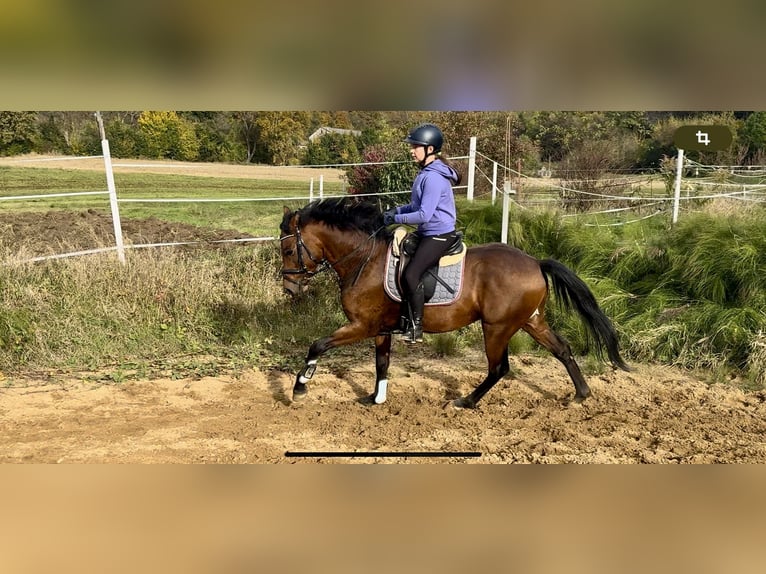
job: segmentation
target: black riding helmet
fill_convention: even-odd
[[[410,131],[404,141],[407,143],[415,145],[421,145],[425,147],[433,146],[434,150],[431,154],[425,155],[435,155],[440,152],[444,141],[443,133],[436,125],[429,123],[423,123]]]

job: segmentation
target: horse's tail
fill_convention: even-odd
[[[600,355],[605,347],[611,362],[614,366],[626,371],[632,370],[620,356],[618,338],[612,323],[600,308],[593,294],[587,285],[570,269],[563,264],[553,259],[547,259],[539,262],[540,267],[546,279],[551,278],[553,289],[560,303],[567,309],[575,309],[580,315],[596,343],[596,352]]]

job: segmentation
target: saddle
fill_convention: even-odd
[[[456,231],[456,237],[438,263],[426,271],[423,276],[424,295],[426,303],[431,305],[451,303],[460,296],[465,255],[467,248],[463,240],[462,232]],[[394,232],[394,238],[390,247],[387,260],[385,285],[387,294],[396,301],[401,301],[401,277],[403,272],[416,250],[421,237],[415,233],[409,232],[405,227],[397,227]]]

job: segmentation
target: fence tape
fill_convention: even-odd
[[[124,249],[135,249],[144,248],[185,246],[199,244],[213,244],[273,241],[277,237],[259,237],[257,238],[245,238],[221,240],[214,240],[208,241],[204,240],[181,242],[155,243],[124,245]],[[106,247],[65,253],[46,256],[41,256],[20,260],[11,260],[2,263],[7,266],[18,264],[31,263],[49,260],[53,260],[86,255],[110,252],[118,250],[116,246]]]

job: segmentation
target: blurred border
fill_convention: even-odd
[[[327,572],[438,572],[499,571],[596,573],[627,572],[762,572],[764,467],[592,466],[370,466],[131,466],[14,466],[0,467],[2,518],[0,522],[0,569],[4,572],[128,572],[149,571],[222,574],[268,570]]]
[[[319,3],[232,2],[213,5],[195,0],[162,2],[94,3],[31,0],[3,3],[0,24],[0,109],[37,110],[155,109],[196,110],[386,109],[391,110],[753,110],[766,109],[766,77],[758,68],[766,43],[761,27],[766,5],[752,1],[728,2],[724,10],[654,1],[618,4],[592,0],[565,5],[544,1],[519,6],[506,2],[451,3],[435,2],[368,4],[333,0]],[[315,572],[416,571],[518,568],[530,572],[673,571],[760,572],[764,467],[517,467],[453,466],[321,467],[41,466],[0,466],[0,572],[132,571],[243,572],[262,566],[291,571],[308,567]]]
[[[520,110],[524,109],[611,110],[766,110],[766,78],[758,66],[766,44],[761,28],[766,5],[749,0],[736,0],[716,9],[654,1],[622,3],[588,0],[564,5],[547,0],[519,5],[507,2],[446,3],[426,0],[416,3],[391,2],[373,5],[343,0],[301,4],[235,0],[222,4],[188,0],[87,3],[72,1],[30,0],[24,3],[5,1],[0,26],[0,109],[51,110],[107,109],[240,110],[362,110]]]

